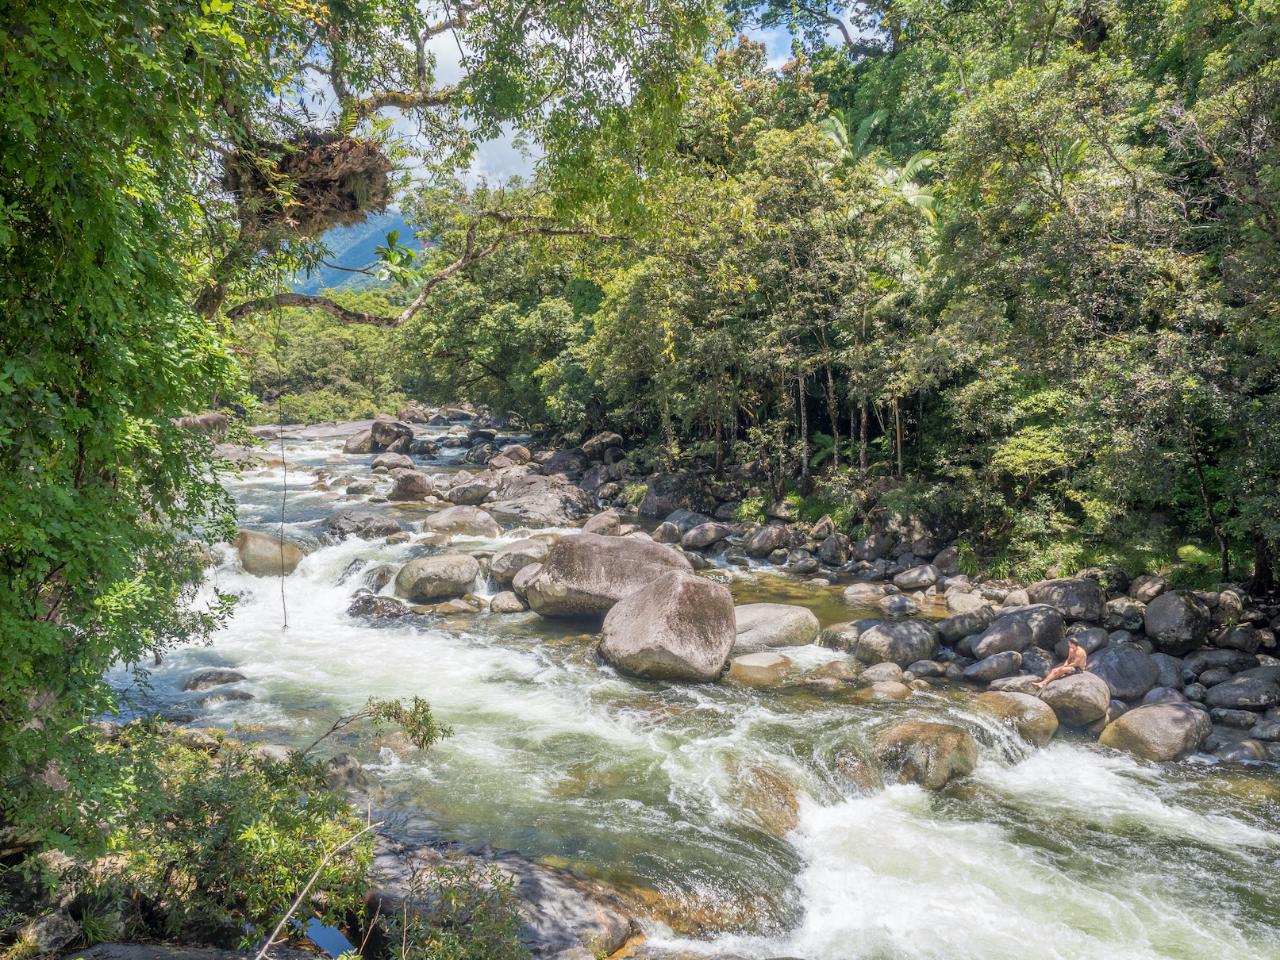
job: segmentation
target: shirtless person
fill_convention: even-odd
[[[1083,648],[1073,640],[1068,639],[1068,651],[1064,663],[1052,669],[1043,679],[1036,682],[1034,686],[1039,689],[1056,680],[1082,671],[1087,661],[1087,655]]]

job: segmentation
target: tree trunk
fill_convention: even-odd
[[[802,373],[798,378],[798,390],[800,429],[800,446],[801,468],[800,475],[802,492],[808,493],[810,474],[809,462],[810,452],[806,394],[806,378]]]
[[[901,407],[899,399],[895,397],[893,401],[893,413],[895,437],[895,453],[897,468],[897,475],[900,480],[904,475],[903,446],[903,431],[901,417]]]
[[[1256,595],[1269,594],[1275,587],[1275,579],[1272,552],[1267,540],[1256,532],[1253,537],[1254,552],[1253,571],[1247,586],[1250,593]]]
[[[665,444],[665,458],[669,467],[674,467],[675,461],[675,451],[676,447],[674,431],[667,398],[664,393],[661,402],[661,418]]]
[[[723,475],[724,449],[723,418],[718,410],[715,419],[714,433],[715,441],[715,451],[714,474],[717,479],[721,479]]]
[[[1196,438],[1194,427],[1189,424],[1189,444],[1193,467],[1198,483],[1199,491],[1209,524],[1219,547],[1221,576],[1224,583],[1230,579],[1230,562],[1229,543],[1222,528],[1217,519],[1215,507],[1208,488],[1203,462]]]
[[[840,443],[840,435],[838,411],[831,368],[828,363],[825,367],[826,380],[825,388],[827,408],[832,431],[833,445],[833,467],[838,472],[841,466]]]
[[[864,398],[859,403],[859,426],[858,430],[859,444],[859,468],[861,482],[866,483],[869,466],[868,433],[869,429],[868,401]]]

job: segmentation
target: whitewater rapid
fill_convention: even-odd
[[[345,614],[360,575],[338,582],[354,562],[399,564],[424,547],[352,540],[314,549],[284,582],[243,575],[229,548],[217,559],[204,589],[237,595],[237,611],[212,644],[176,651],[139,688],[123,670],[115,678],[135,704],[292,745],[306,743],[369,697],[425,697],[454,735],[421,755],[391,733],[347,730],[330,747],[358,755],[378,782],[377,803],[404,835],[488,843],[584,870],[618,885],[656,891],[650,940],[698,953],[819,960],[1150,960],[1155,958],[1280,960],[1280,784],[1270,772],[1199,764],[1153,765],[1062,737],[1038,752],[965,709],[962,696],[921,693],[907,702],[858,706],[793,691],[645,683],[621,677],[597,661],[583,627],[548,623],[533,613],[402,620],[376,626]],[[841,775],[840,755],[864,750],[874,732],[896,719],[944,716],[975,731],[982,754],[976,774],[939,795],[899,784],[865,793]],[[367,476],[369,457],[342,457],[338,440],[287,443],[290,466],[283,529],[280,525],[282,470],[251,471],[232,485],[244,525],[314,544],[323,518],[349,501],[313,487],[315,468]],[[230,666],[248,678],[236,686],[254,699],[201,703],[181,685],[194,669]],[[815,666],[843,655],[813,647],[787,652],[801,666]],[[735,593],[768,596],[771,582],[752,575],[730,581]],[[525,534],[512,532],[497,541],[456,541],[453,548],[490,549]],[[815,590],[814,603],[827,623],[833,600]],[[422,515],[380,505],[407,523]]]

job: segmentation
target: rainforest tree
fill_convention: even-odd
[[[178,417],[237,401],[242,384],[225,339],[255,309],[294,302],[282,293],[285,275],[325,254],[318,238],[332,225],[354,222],[396,200],[408,163],[454,172],[467,163],[474,143],[513,121],[544,149],[549,179],[573,185],[563,196],[596,194],[587,166],[594,152],[657,149],[664,120],[676,107],[683,64],[701,50],[709,10],[700,0],[563,4],[504,0],[259,3],[227,0],[154,4],[138,0],[75,0],[60,4],[17,2],[0,11],[0,278],[0,464],[0,814],[53,840],[92,839],[96,814],[120,799],[121,772],[95,763],[87,720],[114,704],[102,674],[114,663],[138,664],[170,644],[196,640],[216,623],[221,607],[195,612],[188,603],[200,562],[190,541],[226,539],[231,519],[209,437],[181,428]],[[438,42],[464,50],[462,77],[446,84],[437,77]],[[533,234],[558,229],[540,213],[517,227]],[[319,297],[314,303],[341,316],[337,304]]]

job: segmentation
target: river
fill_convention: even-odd
[[[195,714],[198,725],[237,726],[276,743],[304,744],[370,697],[424,696],[455,733],[421,756],[390,733],[346,731],[331,746],[359,756],[379,785],[379,816],[396,810],[393,828],[407,836],[487,843],[575,869],[644,893],[653,910],[650,939],[698,952],[821,960],[1094,960],[1277,960],[1280,956],[1280,780],[1273,771],[1197,762],[1151,765],[1062,734],[1038,751],[966,709],[964,692],[918,693],[907,702],[859,705],[804,690],[657,684],[623,678],[595,660],[591,635],[532,613],[407,619],[376,626],[345,614],[358,578],[337,583],[353,560],[400,563],[431,548],[353,540],[313,550],[288,579],[258,579],[239,572],[231,550],[211,572],[207,587],[239,595],[237,611],[212,644],[176,651],[153,673],[150,689],[128,691],[140,706]],[[976,732],[981,754],[976,773],[937,795],[903,784],[868,791],[849,781],[843,759],[864,751],[873,733],[899,718],[944,716]],[[276,532],[283,500],[285,536],[315,543],[321,519],[346,502],[340,494],[312,489],[316,468],[366,476],[370,457],[341,455],[340,440],[287,441],[288,472],[250,471],[231,485],[244,527]],[[831,590],[797,584],[765,571],[718,571],[741,601],[778,599],[810,605],[824,624],[855,615]],[[234,666],[255,698],[195,708],[180,684],[194,668]],[[843,655],[813,646],[786,651],[800,666],[816,666]],[[411,521],[413,507],[375,506]],[[469,540],[454,548],[493,548],[499,541]],[[423,469],[449,469],[446,456]]]

